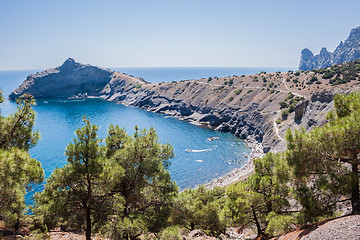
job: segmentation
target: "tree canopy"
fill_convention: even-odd
[[[155,130],[151,128],[149,131],[136,129],[133,137],[127,135],[124,129],[110,125],[105,146],[100,144],[101,140],[97,138],[98,127],[90,124],[89,120],[84,119],[85,126],[76,131],[77,138],[66,148],[67,164],[62,168],[56,169],[47,181],[44,191],[36,195],[37,203],[35,210],[37,217],[50,227],[60,224],[75,229],[85,229],[87,239],[91,239],[92,232],[102,232],[114,239],[134,238],[148,231],[153,232],[161,230],[165,226],[169,211],[170,201],[177,193],[177,186],[171,180],[167,168],[170,164],[168,159],[173,156],[172,147],[167,144],[160,144]]]
[[[290,189],[287,183],[289,179],[288,168],[281,154],[269,153],[262,158],[258,159],[254,159],[255,173],[246,180],[228,187],[226,191],[227,199],[226,205],[229,210],[230,215],[233,219],[235,223],[241,224],[243,226],[255,226],[257,230],[258,236],[262,236],[273,235],[286,229],[292,222],[293,218],[289,209],[290,205],[288,201],[290,195]]]
[[[334,100],[335,112],[329,113],[329,123],[321,127],[318,127],[307,133],[303,130],[298,130],[294,132],[288,131],[286,137],[288,143],[285,157],[293,170],[293,174],[292,183],[295,189],[296,197],[302,207],[302,221],[305,222],[316,220],[319,216],[332,216],[338,205],[337,203],[349,201],[351,204],[353,214],[360,214],[359,189],[360,140],[360,93],[352,93],[348,95],[337,95]]]
[[[226,225],[226,221],[224,213],[225,199],[225,188],[217,187],[213,189],[207,189],[203,186],[199,186],[197,189],[186,189],[178,195],[174,202],[171,217],[171,223],[175,225],[179,225],[191,231],[200,228],[209,234],[216,235],[221,233],[225,233]]]
[[[7,117],[0,116],[0,217],[6,224],[14,226],[18,228],[25,209],[25,196],[26,190],[31,190],[32,184],[43,182],[44,173],[40,163],[36,160],[30,157],[28,150],[36,143],[39,138],[38,132],[33,132],[33,127],[35,119],[35,114],[31,106],[35,104],[31,96],[24,96],[17,100],[18,106],[15,113]],[[3,99],[0,91],[0,103]]]

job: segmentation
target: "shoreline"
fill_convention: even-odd
[[[253,159],[260,158],[264,155],[263,148],[261,143],[253,143],[247,142],[247,143],[252,149],[249,159],[244,165],[239,168],[235,168],[230,172],[224,175],[214,179],[204,185],[206,189],[211,189],[217,186],[224,187],[226,187],[238,182],[245,180],[254,173],[254,168]]]

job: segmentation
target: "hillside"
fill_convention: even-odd
[[[12,100],[24,93],[32,94],[35,98],[54,97],[82,98],[91,97],[100,97],[109,101],[138,107],[150,111],[168,115],[205,127],[220,131],[230,132],[240,138],[263,143],[264,151],[280,151],[285,148],[284,135],[287,128],[298,128],[303,127],[307,130],[324,123],[326,114],[332,107],[332,98],[337,93],[345,93],[359,90],[360,61],[356,61],[313,72],[307,71],[266,73],[262,72],[254,75],[242,76],[215,77],[211,78],[174,82],[151,84],[139,78],[105,69],[78,63],[69,58],[62,66],[29,76],[20,87],[9,96]]]
[[[355,60],[360,58],[360,27],[352,29],[350,33],[348,38],[343,42],[341,41],[340,43],[334,51],[335,52],[328,52],[326,48],[322,48],[319,54],[315,55],[307,48],[302,50],[300,60],[299,69],[304,71],[308,70],[326,68],[332,65],[343,63]]]

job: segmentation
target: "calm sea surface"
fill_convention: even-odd
[[[172,178],[179,185],[181,189],[193,187],[202,184],[227,173],[240,165],[232,162],[233,160],[245,159],[244,154],[249,154],[250,150],[241,140],[228,133],[222,133],[198,127],[176,119],[138,109],[133,107],[126,107],[122,105],[97,99],[79,100],[53,99],[40,99],[34,109],[37,113],[35,129],[40,131],[41,139],[35,147],[30,150],[30,155],[40,161],[45,171],[45,177],[49,177],[55,168],[66,165],[65,149],[75,136],[75,130],[83,125],[82,119],[85,114],[90,119],[91,123],[99,126],[98,136],[105,139],[108,126],[112,123],[124,128],[132,135],[136,124],[141,128],[147,128],[154,127],[158,134],[160,142],[172,144],[176,155],[171,161],[170,171]],[[205,77],[251,74],[263,71],[274,72],[288,69],[244,68],[123,68],[114,70],[141,77],[150,82],[177,81],[185,79],[194,79]],[[25,70],[23,71],[0,71],[0,88],[6,98],[9,94],[25,80],[28,74],[37,72],[37,70]],[[16,110],[16,104],[7,100],[0,105],[1,115],[5,116],[12,113]],[[31,203],[31,197],[33,193],[27,193],[26,203]],[[210,137],[221,137],[212,142],[206,140]],[[38,185],[34,191],[41,191],[43,187]],[[186,149],[197,150],[192,152],[185,151]]]

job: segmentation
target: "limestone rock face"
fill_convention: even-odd
[[[312,69],[313,64],[313,60],[314,56],[312,52],[307,48],[304,48],[301,53],[299,69],[301,70],[306,69]]]
[[[35,74],[29,75],[22,85],[12,92],[9,97],[11,101],[24,94],[30,94],[37,98],[48,98],[84,96],[90,95],[95,96],[99,95],[100,91],[109,83],[114,72],[110,70],[82,64],[77,62],[73,59],[69,58],[59,67],[43,71]]]
[[[326,48],[322,48],[319,54],[314,56],[310,50],[306,48],[302,50],[300,59],[299,70],[303,70],[303,71],[315,69],[326,68],[332,65],[352,61],[360,58],[360,27],[351,30],[349,37],[345,41],[340,43],[333,53],[327,51]]]

